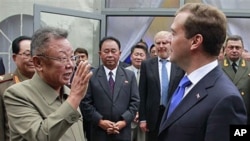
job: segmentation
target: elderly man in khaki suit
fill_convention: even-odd
[[[82,118],[79,107],[81,99],[85,96],[88,85],[88,82],[93,73],[90,70],[90,64],[86,61],[79,64],[74,76],[71,87],[71,91],[66,85],[70,80],[75,64],[75,57],[73,54],[73,48],[67,38],[68,33],[65,30],[51,27],[45,27],[36,31],[32,37],[31,48],[32,57],[36,72],[32,78],[21,83],[16,84],[8,88],[4,93],[4,101],[9,121],[11,141],[21,141],[25,140],[30,141],[84,141],[86,140],[84,135],[82,123]]]

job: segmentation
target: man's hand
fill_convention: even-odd
[[[98,126],[102,128],[103,130],[107,131],[107,129],[112,128],[114,127],[115,123],[111,121],[107,120],[100,120]]]
[[[73,78],[73,80],[71,84],[71,91],[69,97],[68,96],[67,101],[71,104],[74,109],[77,109],[79,105],[81,100],[83,99],[86,94],[86,93],[88,86],[89,80],[92,75],[92,72],[90,70],[91,66],[90,65],[87,61],[81,61],[78,66]]]
[[[139,121],[139,114],[140,113],[136,112],[136,115],[133,121],[133,122],[138,123]]]
[[[104,130],[108,133],[106,134],[119,134],[121,129],[122,129],[126,126],[126,122],[124,121],[119,121],[115,123],[111,121],[107,120],[100,120],[99,122],[99,126]]]
[[[120,131],[122,129],[126,126],[126,121],[124,119],[123,121],[119,121],[115,123],[114,128]]]
[[[140,127],[143,132],[148,132],[149,131],[147,127],[147,123],[145,122],[140,122]]]

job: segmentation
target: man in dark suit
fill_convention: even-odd
[[[244,50],[243,41],[241,37],[237,35],[231,35],[226,39],[225,48],[225,57],[221,63],[222,68],[224,71],[236,86],[240,92],[241,96],[242,96],[246,106],[248,115],[248,124],[250,124],[250,77],[250,62],[246,60],[241,57]],[[235,69],[236,71],[234,73],[234,63],[236,64]]]
[[[81,109],[85,119],[91,122],[91,141],[130,141],[131,137],[131,123],[135,117],[139,104],[139,96],[136,78],[133,72],[122,67],[118,65],[119,58],[121,53],[120,50],[120,41],[113,37],[105,37],[100,41],[99,50],[99,54],[103,64],[94,70],[93,71],[93,75],[90,81],[86,96],[82,101]]]
[[[5,68],[3,62],[2,57],[0,57],[0,75],[4,75],[5,73]]]
[[[226,30],[227,24],[225,15],[218,9],[209,5],[198,3],[190,3],[186,4],[178,10],[171,26],[172,33],[171,48],[172,52],[170,56],[170,60],[180,66],[184,70],[186,71],[185,78],[190,85],[179,87],[173,95],[164,114],[160,127],[158,139],[160,141],[229,141],[230,133],[230,125],[235,124],[246,124],[247,120],[245,105],[239,92],[235,86],[231,81],[224,73],[218,63],[217,58],[226,36]],[[181,94],[179,89],[183,90]]]
[[[185,72],[174,64],[169,62],[170,48],[169,50],[170,44],[171,33],[167,31],[159,31],[155,36],[154,40],[158,56],[159,57],[154,57],[142,62],[141,66],[139,90],[140,94],[140,107],[139,114],[140,126],[143,131],[146,132],[146,141],[156,141],[158,135],[159,125],[168,100],[171,96]],[[164,82],[161,77],[162,67],[163,66],[161,62],[163,60],[167,60],[166,68],[169,82]],[[168,89],[166,92],[167,97],[165,98],[161,97],[163,96],[162,83],[168,83]],[[165,103],[162,103],[163,99],[166,99]]]

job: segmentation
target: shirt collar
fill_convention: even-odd
[[[218,61],[216,60],[214,61],[209,63],[197,69],[188,75],[189,80],[192,82],[192,86],[199,82],[206,74],[207,74],[211,71],[218,65]]]
[[[160,60],[164,58],[160,58],[158,55],[158,62],[160,62]],[[167,60],[169,62],[170,61],[170,57],[169,57],[164,60]]]
[[[109,75],[110,70],[113,74],[113,78],[115,78],[117,69],[117,67],[112,70],[108,69],[105,65],[104,67],[104,71],[105,69],[106,76],[110,76]]]

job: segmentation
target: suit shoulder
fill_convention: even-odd
[[[152,58],[149,58],[143,61],[145,63],[151,63],[149,62],[153,63],[151,62],[157,62],[158,60],[158,58],[156,57]]]
[[[7,74],[0,76],[0,84],[8,81],[12,81],[13,79],[14,74],[12,73],[8,73],[10,74]]]
[[[120,66],[117,70],[117,74],[124,75],[127,77],[133,76],[134,74],[135,73],[131,70],[121,67]]]

